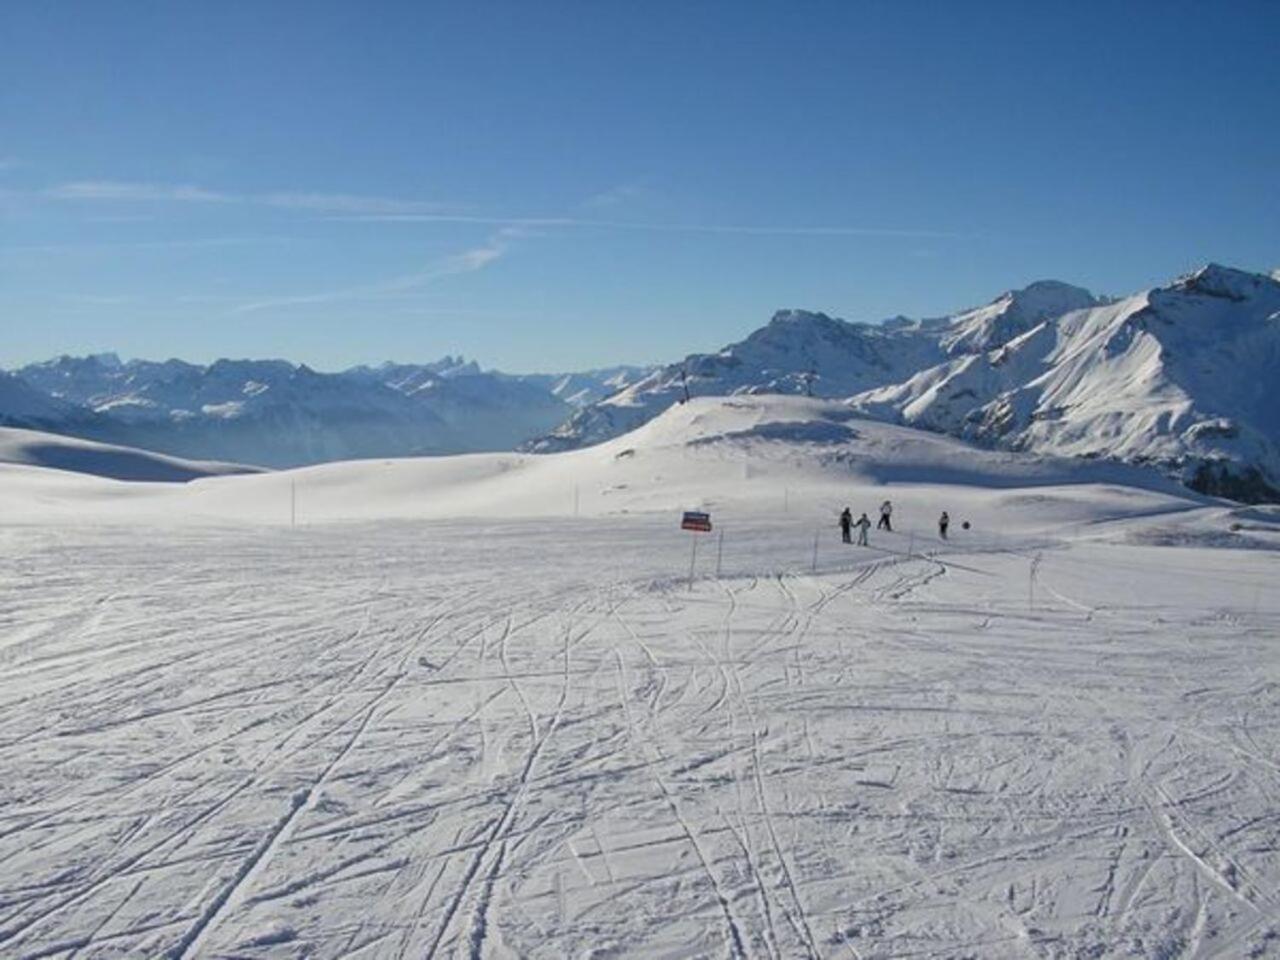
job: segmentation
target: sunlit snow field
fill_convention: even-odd
[[[261,524],[41,520],[10,511],[0,529],[0,949],[2,957],[883,957],[1280,956],[1280,558],[1274,533],[1232,534],[1217,507],[1146,492],[1090,487],[849,486],[856,513],[892,494],[904,534],[872,533],[871,549],[839,544],[833,488],[796,481],[715,509],[716,533],[701,538],[695,580],[688,582],[690,541],[673,511],[507,518]],[[931,521],[946,504],[975,525],[939,542]],[[5,478],[12,490],[31,490],[29,472]],[[229,485],[287,480],[248,477],[216,480]]]

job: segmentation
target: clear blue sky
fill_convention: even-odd
[[[1280,3],[899,3],[595,2],[313,3],[3,2],[0,17],[0,366],[71,352],[115,349],[130,357],[284,356],[326,369],[385,358],[419,360],[459,351],[506,370],[559,369],[674,358],[738,339],[782,307],[816,308],[851,320],[945,313],[1045,276],[1120,294],[1160,282],[1210,259],[1262,271],[1280,265]]]

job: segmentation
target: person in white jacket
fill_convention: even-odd
[[[880,518],[876,528],[892,532],[891,516],[893,508],[890,500],[885,500],[880,507]]]

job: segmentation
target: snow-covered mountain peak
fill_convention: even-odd
[[[292,378],[298,374],[313,373],[303,365],[295,366],[287,361],[275,359],[260,360],[240,359],[218,359],[207,368],[206,373],[209,378],[217,381],[252,380],[259,382]]]
[[[106,369],[113,370],[120,370],[124,365],[118,354],[114,352],[103,352],[89,355],[86,359],[95,363]]]
[[[910,328],[918,325],[920,321],[914,319],[901,314],[899,314],[885,320],[880,323],[880,328],[887,332],[891,332]]]
[[[789,353],[822,344],[837,344],[874,330],[866,324],[855,324],[831,317],[824,313],[797,309],[776,311],[769,323],[753,332],[742,342],[728,346],[720,352],[721,356],[737,355],[744,357],[761,351]],[[821,362],[822,357],[814,357],[815,362]]]
[[[423,366],[442,377],[467,376],[477,376],[482,374],[482,370],[479,364],[473,360],[468,361],[463,355],[454,356],[446,355],[438,361]]]
[[[980,352],[1001,346],[1046,320],[1077,310],[1098,306],[1103,301],[1085,289],[1056,280],[1038,280],[1020,289],[1006,291],[987,305],[962,312],[953,318],[949,331],[942,339],[943,346],[950,355]]]
[[[921,320],[897,317],[878,325],[848,322],[817,311],[790,309],[776,311],[768,323],[715,353],[691,355],[580,411],[550,435],[530,445],[530,449],[545,452],[596,443],[635,428],[685,396],[772,393],[841,397],[901,381],[948,358],[985,351],[1002,345],[1045,320],[1070,311],[1097,305],[1101,301],[1086,290],[1056,281],[1040,281],[1020,290],[1010,291],[988,305],[950,316]]]
[[[854,407],[866,413],[1011,448],[1160,465],[1201,491],[1248,500],[1280,497],[1280,396],[1271,385],[1280,354],[1280,283],[1265,276],[1212,264],[1167,285],[1044,321],[995,350],[968,354],[918,372],[902,382],[854,396]]]
[[[1274,273],[1271,277],[1213,263],[1209,263],[1197,271],[1177,279],[1168,289],[1237,301],[1247,300],[1270,287],[1276,287],[1278,278]]]
[[[770,321],[769,325],[779,327],[823,327],[843,323],[821,312],[790,308],[776,311]]]

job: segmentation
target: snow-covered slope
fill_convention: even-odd
[[[976,448],[953,437],[860,418],[842,401],[750,395],[678,404],[629,435],[579,451],[352,462],[178,484],[127,483],[30,466],[0,464],[0,904],[0,957],[369,960],[394,957],[667,958],[1267,958],[1280,942],[1280,597],[1280,509],[1234,509],[1188,492],[1150,469]],[[894,532],[873,530],[867,547],[842,543],[835,519],[842,506],[871,512],[886,497],[896,505]],[[682,532],[679,509],[710,509],[712,535]],[[943,508],[957,521],[945,540],[934,525]]]
[[[53,434],[14,428],[0,428],[0,463],[44,468],[85,474],[122,481],[185,482],[202,477],[221,476],[255,472],[253,468],[227,463],[185,460],[132,448],[100,443]]]
[[[779,310],[768,324],[716,354],[697,354],[658,370],[616,394],[582,409],[555,431],[527,446],[537,452],[571,449],[596,443],[635,428],[681,399],[687,390],[692,396],[752,393],[785,393],[837,398],[898,381],[949,356],[990,348],[1028,329],[1042,318],[1099,302],[1086,290],[1053,281],[1040,281],[1020,290],[1007,292],[986,306],[946,317],[917,321],[899,318],[880,324],[852,323],[804,310]]]
[[[929,523],[943,504],[965,509],[985,526],[1006,523],[1014,513],[1044,525],[1094,518],[1100,508],[1125,514],[1199,502],[1176,483],[1153,471],[1115,464],[1073,461],[977,447],[954,438],[860,417],[840,401],[769,395],[745,395],[731,398],[698,398],[670,409],[632,433],[589,448],[550,455],[510,453],[328,463],[278,473],[196,481],[174,495],[114,485],[111,508],[117,519],[167,517],[179,512],[192,521],[288,523],[295,492],[299,515],[308,523],[399,518],[435,519],[619,514],[702,506],[737,509],[776,508],[779,491],[787,487],[814,503],[835,504],[861,498],[862,509],[873,509],[885,484],[900,486],[904,508]],[[8,476],[4,495],[31,517],[69,517],[102,512],[101,480],[51,489],[44,470]],[[1040,498],[1004,500],[991,491],[1044,488]]]
[[[893,385],[860,393],[851,403],[861,412],[1016,449],[1161,465],[1195,488],[1244,500],[1280,499],[1280,393],[1276,379],[1280,364],[1280,282],[1264,276],[1212,265],[1168,285],[1113,303],[1050,318],[997,349],[951,358]]]

